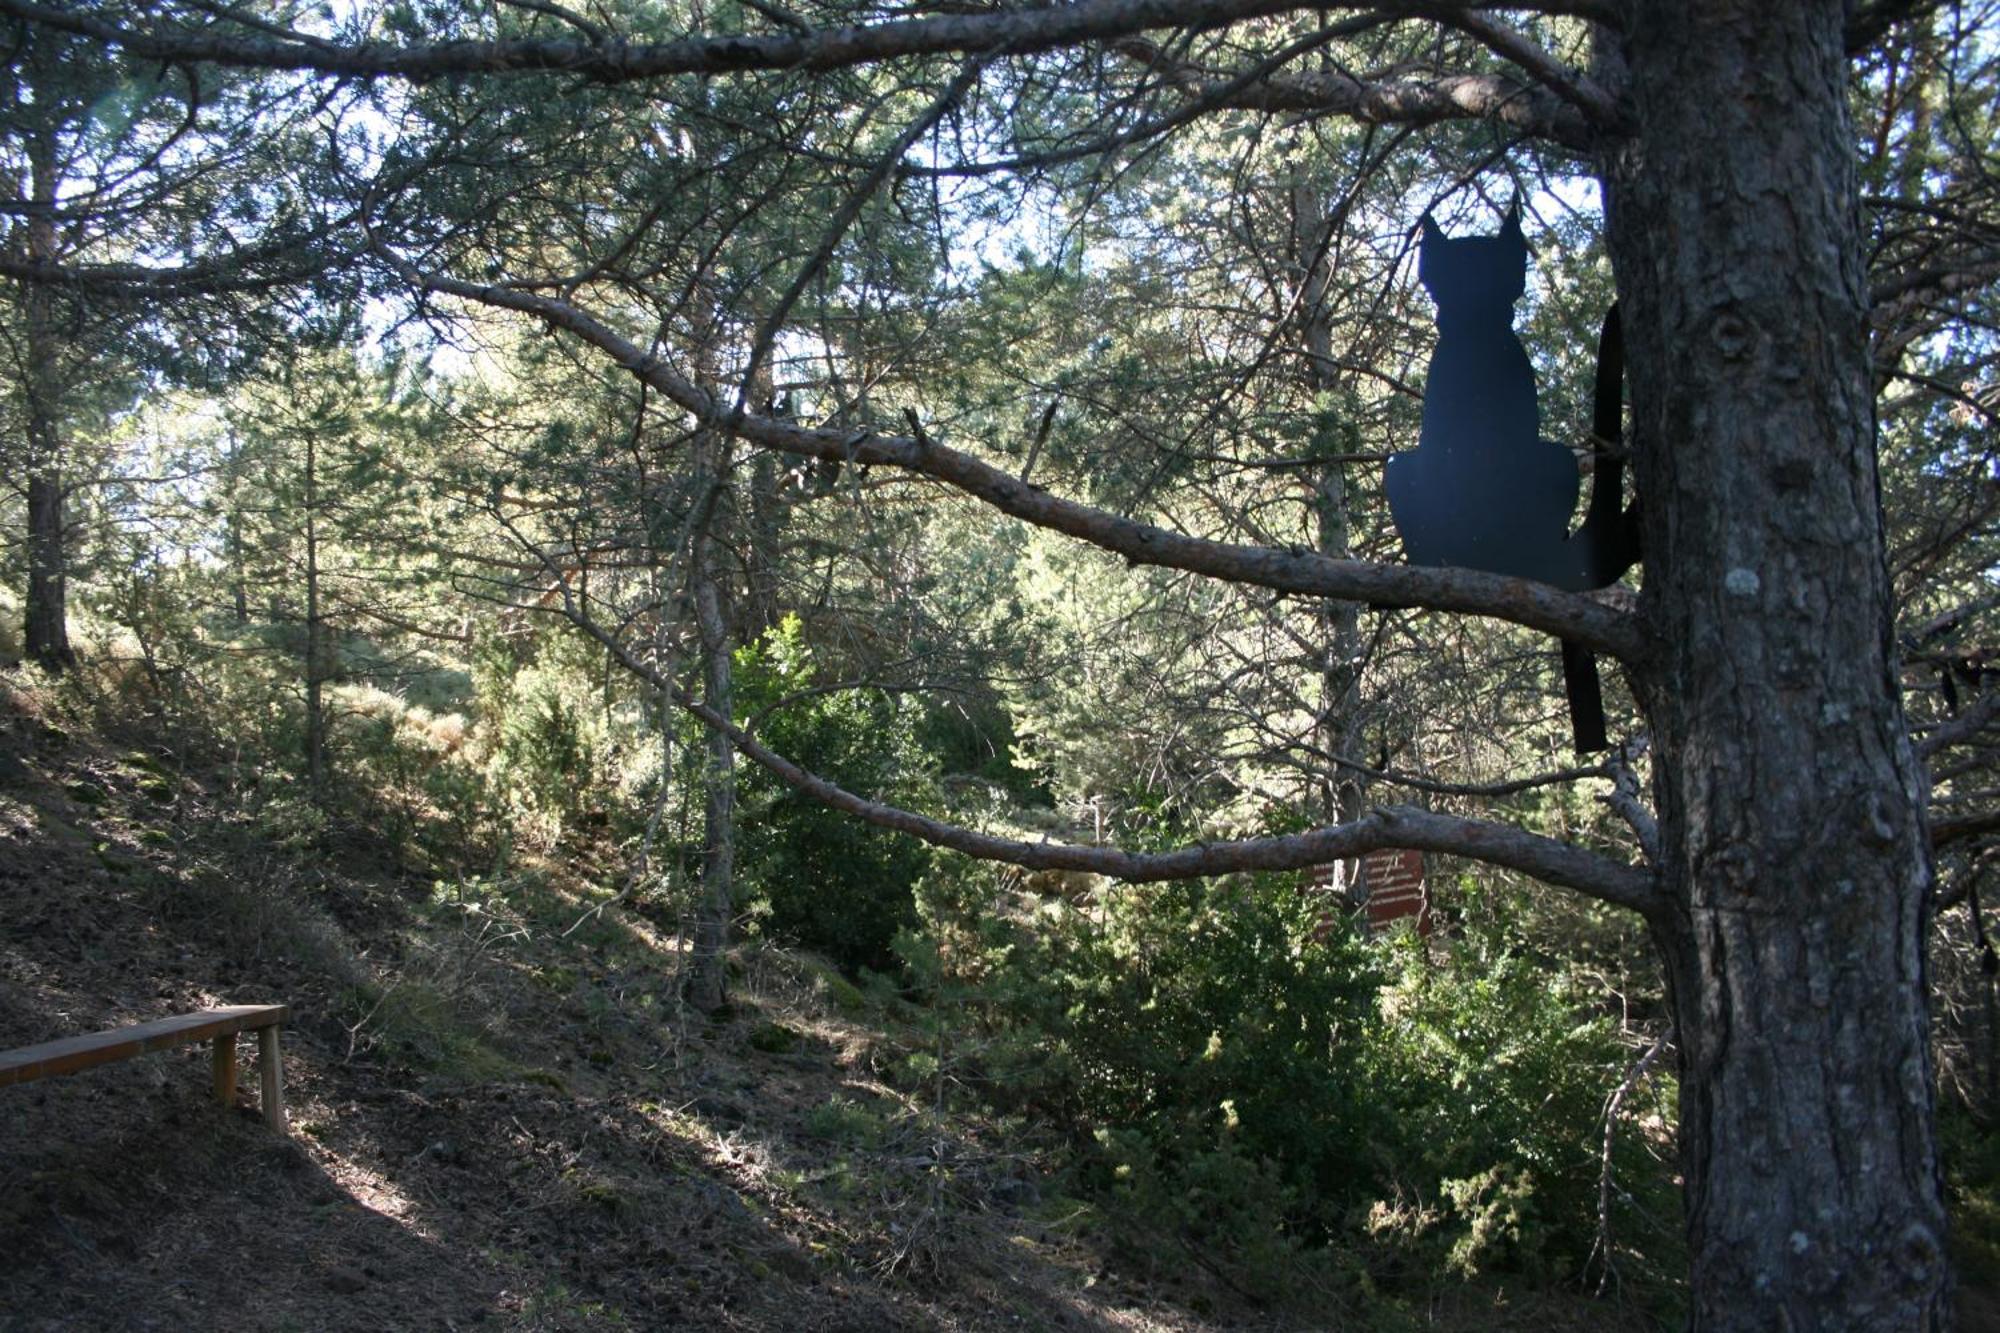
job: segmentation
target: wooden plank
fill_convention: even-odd
[[[217,1035],[213,1040],[212,1063],[214,1095],[219,1105],[226,1109],[233,1107],[237,1083],[236,1044],[236,1033]]]
[[[261,1106],[264,1118],[269,1126],[280,1133],[288,1132],[283,1094],[283,1083],[278,1025],[273,1024],[259,1028],[259,1065],[261,1080]]]
[[[290,1008],[284,1005],[249,1005],[224,1007],[165,1018],[120,1029],[59,1040],[0,1053],[0,1087],[70,1073],[140,1055],[255,1028],[266,1028],[288,1021]]]

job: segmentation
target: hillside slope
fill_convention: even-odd
[[[0,1329],[1023,1329],[1182,1330],[1317,1327],[1598,1328],[1647,1325],[1581,1297],[1469,1289],[1415,1313],[1399,1302],[1356,1308],[1352,1293],[1302,1292],[1290,1312],[1251,1307],[1205,1273],[1199,1253],[1115,1257],[1089,1206],[1064,1195],[1032,1133],[950,1106],[908,1072],[949,1063],[909,1059],[927,1041],[915,1010],[886,990],[867,995],[815,960],[764,947],[741,955],[735,1009],[719,1022],[685,1012],[677,1001],[678,946],[670,930],[605,901],[607,873],[578,862],[520,865],[491,879],[440,883],[364,827],[286,831],[250,793],[229,790],[220,758],[180,768],[142,733],[106,738],[51,708],[47,695],[10,687],[0,702],[0,1049],[222,1003],[290,1002],[296,1022],[284,1035],[294,1134],[278,1138],[257,1119],[245,1041],[244,1105],[231,1115],[209,1104],[206,1051],[194,1047],[0,1092]]]
[[[205,1050],[190,1048],[0,1092],[0,1326],[11,1328],[1019,1328],[1198,1328],[1205,1322],[1101,1272],[1101,1257],[1065,1237],[1065,1201],[1043,1199],[1032,1163],[972,1122],[935,1117],[877,1074],[900,1050],[880,1011],[819,965],[770,951],[748,955],[734,1013],[717,1024],[680,1012],[674,995],[675,945],[634,915],[592,915],[589,881],[545,866],[440,893],[431,879],[395,873],[359,830],[329,831],[318,854],[276,846],[212,775],[173,772],[139,742],[80,735],[15,693],[0,723],[0,1049],[222,1003],[287,1001],[297,1019],[284,1036],[294,1135],[279,1139],[257,1120],[245,1041],[244,1106],[232,1116],[209,1105]]]

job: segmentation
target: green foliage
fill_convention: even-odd
[[[877,1111],[850,1098],[835,1096],[809,1110],[804,1118],[805,1131],[813,1137],[848,1146],[871,1147],[880,1142],[887,1128]]]
[[[402,695],[371,686],[347,686],[335,692],[336,722],[332,738],[339,770],[347,776],[351,799],[374,806],[380,828],[400,847],[428,823],[441,825],[454,848],[465,849],[481,825],[487,799],[486,776],[471,762],[466,743],[469,735],[467,719],[459,712],[436,714],[424,706],[409,704]]]
[[[603,735],[586,703],[578,698],[575,683],[556,670],[531,665],[511,679],[509,705],[501,716],[493,762],[495,772],[527,808],[554,815],[574,815],[596,772]]]
[[[1027,538],[1013,571],[1015,615],[1033,629],[1028,666],[1007,691],[1014,729],[1012,762],[1062,802],[1081,804],[1108,797],[1114,809],[1132,812],[1114,823],[1117,840],[1127,846],[1205,821],[1231,819],[1230,797],[1243,789],[1215,782],[1216,756],[1229,749],[1227,730],[1203,708],[1188,706],[1205,667],[1187,644],[1206,640],[1223,598],[1208,589],[1171,590],[1174,581],[1155,572],[1130,569],[1114,556],[1038,531]]]
[[[1301,1201],[1298,1191],[1286,1183],[1283,1163],[1254,1155],[1226,1136],[1212,1146],[1174,1155],[1143,1131],[1101,1129],[1097,1135],[1102,1162],[1110,1168],[1108,1216],[1115,1239],[1135,1258],[1154,1258],[1191,1249],[1204,1255],[1237,1286],[1252,1293],[1274,1296],[1293,1286],[1314,1267],[1324,1267],[1328,1251],[1308,1244],[1297,1231]]]
[[[1015,761],[1016,729],[1012,713],[995,699],[979,699],[967,706],[956,700],[925,712],[919,728],[919,739],[925,750],[935,755],[944,771],[955,777],[972,777],[1019,804],[1047,805],[1050,797],[1045,785]]]
[[[1376,942],[1320,918],[1320,904],[1285,876],[1101,890],[1093,904],[1042,903],[1008,921],[1005,896],[968,875],[927,881],[924,902],[935,957],[984,1004],[983,1061],[999,1104],[1074,1125],[1081,1179],[1104,1201],[1114,1229],[1139,1251],[1185,1242],[1221,1266],[1236,1286],[1268,1294],[1341,1268],[1340,1253],[1364,1253],[1386,1273],[1581,1272],[1595,1243],[1604,1104],[1635,1059],[1631,1046],[1576,982],[1530,958],[1502,929],[1429,944],[1406,931]],[[1629,1097],[1615,1142],[1614,1198],[1622,1242],[1671,1267],[1673,1236],[1644,1219],[1673,1217],[1670,1176],[1649,1149],[1673,1115],[1664,1080],[1655,1078]]]
[[[477,644],[471,673],[476,699],[485,776],[493,796],[512,817],[513,832],[531,842],[552,845],[567,829],[604,823],[615,813],[631,815],[632,795],[619,784],[622,757],[651,751],[650,725],[639,709],[608,690],[595,648],[581,640],[558,635],[529,640],[494,636]]]
[[[1382,993],[1377,1060],[1369,1073],[1374,1095],[1396,1128],[1397,1157],[1424,1161],[1425,1176],[1452,1201],[1454,1221],[1449,1228],[1450,1266],[1468,1273],[1493,1260],[1534,1267],[1545,1253],[1565,1267],[1579,1266],[1593,1239],[1602,1142],[1601,1109],[1634,1057],[1609,1016],[1588,1013],[1585,998],[1567,974],[1528,958],[1506,936],[1473,935],[1446,943],[1438,960],[1411,939],[1390,944],[1400,974]],[[1648,1176],[1636,1142],[1628,1137],[1627,1168]]]
[[[745,1041],[751,1049],[768,1054],[789,1054],[798,1048],[801,1034],[795,1029],[780,1022],[765,1022],[752,1029]]]
[[[1359,941],[1343,930],[1315,938],[1315,907],[1295,888],[1274,878],[1216,886],[1188,883],[1112,892],[1100,921],[1087,912],[1063,912],[1037,964],[1049,979],[1050,1005],[1041,1018],[1075,1071],[1076,1094],[1091,1119],[1139,1129],[1168,1156],[1198,1154],[1229,1142],[1256,1156],[1287,1163],[1285,1185],[1304,1198],[1335,1190],[1367,1142],[1359,1036],[1369,1016],[1374,980]]]
[[[1536,1221],[1534,1177],[1504,1162],[1468,1178],[1441,1180],[1441,1188],[1461,1224],[1446,1256],[1446,1270],[1469,1277],[1477,1275],[1482,1265],[1498,1261],[1510,1267],[1527,1267],[1539,1258],[1545,1234]]]
[[[478,1025],[467,1022],[464,998],[430,981],[401,979],[382,989],[360,988],[349,998],[350,1007],[358,1011],[358,1020],[354,1025],[361,1046],[379,1050],[389,1058],[454,1079],[474,1080],[498,1077],[510,1069],[510,1064],[490,1047]]]
[[[1375,1132],[1366,1079],[1375,976],[1363,945],[1346,930],[1316,932],[1316,907],[1289,883],[1270,877],[1214,885],[1189,883],[1109,891],[1097,910],[1047,909],[1044,929],[1023,935],[1002,986],[1009,1018],[1034,1034],[1013,1049],[1026,1065],[1013,1071],[1013,1086],[1091,1132],[1091,1175],[1118,1203],[1117,1213],[1142,1233],[1160,1228],[1234,1260],[1241,1283],[1273,1282],[1298,1239],[1318,1239],[1351,1198],[1358,1164],[1368,1161]]]
[[[2000,1136],[1991,1124],[1961,1102],[1947,1101],[1940,1111],[1940,1135],[1944,1145],[1947,1195],[1954,1225],[1953,1258],[1964,1278],[1986,1284],[2000,1283]]]
[[[741,864],[747,880],[769,906],[768,927],[775,935],[822,952],[846,968],[891,966],[896,933],[916,923],[913,888],[932,860],[930,850],[911,838],[883,833],[794,790],[760,769],[745,772],[740,791]],[[934,764],[917,742],[920,710],[904,697],[859,689],[814,690],[817,676],[800,620],[789,616],[756,643],[740,649],[735,656],[735,696],[739,714],[756,719],[759,736],[781,754],[848,790],[896,804],[919,805],[934,799]]]

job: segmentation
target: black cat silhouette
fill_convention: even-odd
[[[1439,338],[1429,371],[1418,448],[1388,458],[1384,488],[1411,564],[1465,567],[1533,579],[1572,591],[1600,587],[1616,579],[1632,561],[1630,525],[1619,512],[1622,465],[1607,459],[1597,472],[1589,517],[1573,536],[1568,529],[1579,490],[1579,466],[1568,448],[1540,437],[1537,393],[1529,357],[1512,328],[1513,306],[1523,292],[1528,253],[1515,204],[1498,235],[1448,238],[1427,213],[1422,220],[1419,277],[1437,305]],[[1615,311],[1606,328],[1607,347],[1616,339]]]

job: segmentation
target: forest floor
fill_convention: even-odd
[[[526,864],[493,881],[440,885],[380,831],[330,827],[289,848],[214,771],[178,770],[142,737],[100,737],[8,690],[0,695],[0,1050],[218,1004],[289,1002],[285,1065],[293,1133],[279,1137],[258,1119],[246,1040],[243,1104],[230,1114],[210,1104],[207,1050],[189,1047],[0,1092],[0,1329],[749,1329],[782,1330],[1638,1329],[1657,1327],[1636,1312],[1571,1291],[1494,1283],[1357,1300],[1352,1292],[1303,1292],[1282,1310],[1245,1302],[1184,1251],[1144,1261],[1120,1249],[1089,1204],[1068,1196],[1033,1134],[920,1091],[906,1073],[933,1038],[886,988],[864,992],[815,960],[764,947],[742,954],[729,1015],[710,1021],[679,1006],[673,933],[606,899],[615,868]]]

